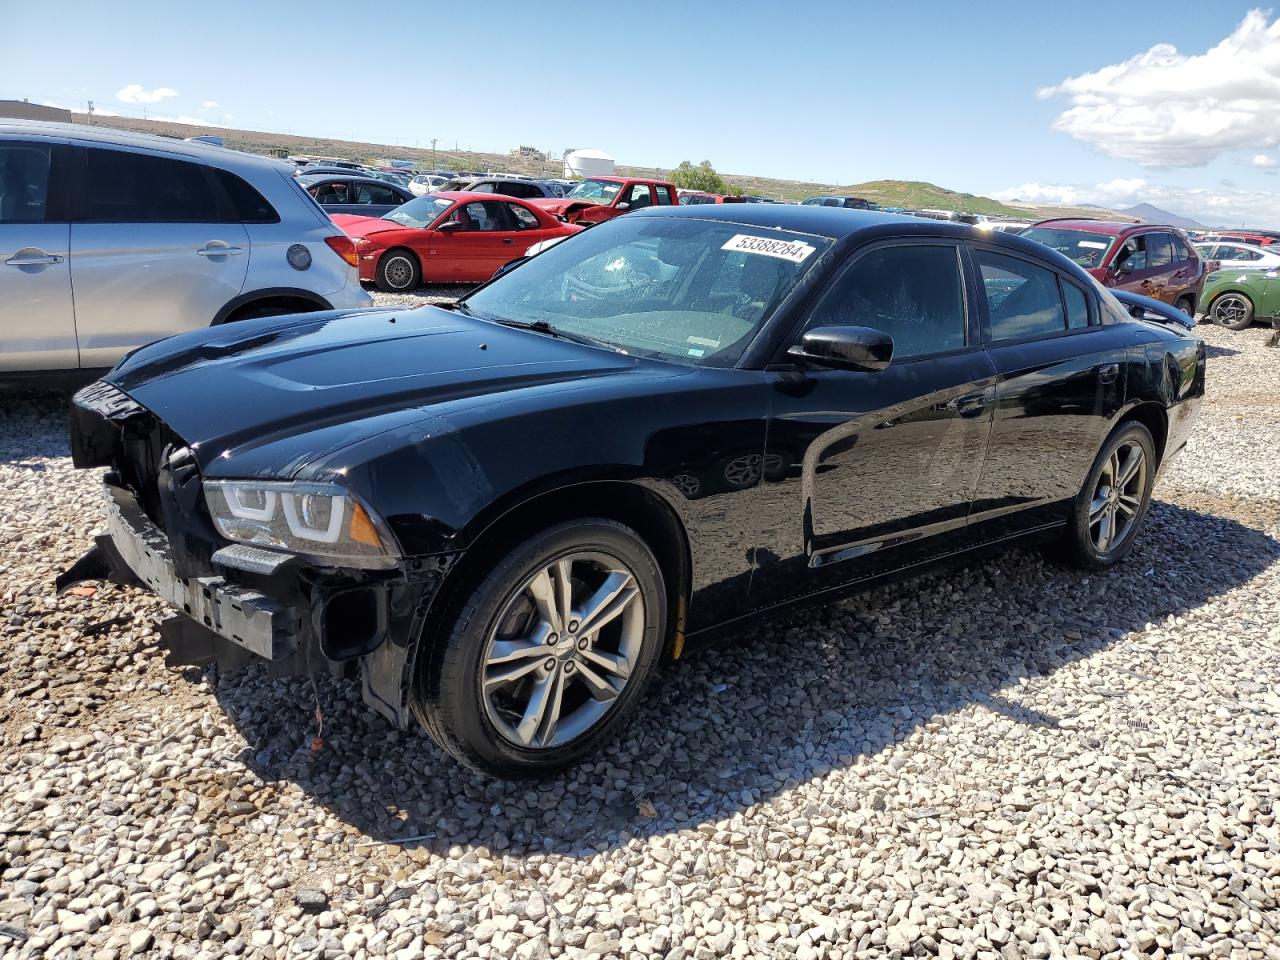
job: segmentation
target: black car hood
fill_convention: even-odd
[[[161,340],[129,355],[106,378],[155,414],[192,447],[207,476],[293,475],[305,464],[357,440],[430,417],[432,408],[453,401],[491,402],[495,397],[568,382],[606,378],[669,367],[536,333],[500,326],[434,307],[402,311],[333,312],[247,321]],[[276,456],[262,455],[274,443]]]

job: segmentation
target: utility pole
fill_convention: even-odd
[[[88,100],[88,125],[93,125],[93,114],[95,107],[93,100]]]
[[[437,168],[436,159],[436,150],[437,138],[432,138],[431,142],[432,148],[432,158],[431,167],[433,171]]]

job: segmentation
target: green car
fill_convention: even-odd
[[[1280,273],[1273,271],[1246,271],[1221,269],[1206,277],[1201,299],[1206,317],[1219,325],[1232,330],[1242,330],[1250,326],[1255,319],[1272,319],[1280,315]]]

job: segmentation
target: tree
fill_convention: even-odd
[[[684,159],[672,173],[670,181],[680,188],[698,190],[711,193],[724,194],[730,190],[723,178],[715,171],[709,160],[705,160],[695,167],[690,161]]]

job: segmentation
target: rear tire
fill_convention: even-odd
[[[1099,571],[1115,565],[1133,548],[1149,509],[1156,470],[1154,441],[1146,427],[1135,421],[1126,421],[1117,428],[1102,446],[1081,490],[1074,502],[1064,542],[1066,560],[1081,569]]]
[[[422,282],[422,268],[417,256],[410,250],[403,248],[394,248],[385,253],[379,261],[377,269],[375,282],[378,289],[385,292],[400,293],[413,292]]]
[[[1248,297],[1240,293],[1228,292],[1216,297],[1209,307],[1209,317],[1218,325],[1231,330],[1244,330],[1252,324],[1254,316],[1254,305]]]
[[[432,738],[459,761],[484,773],[505,779],[547,776],[597,752],[629,718],[649,682],[665,640],[667,618],[664,582],[653,552],[631,528],[604,518],[585,518],[557,524],[508,549],[494,552],[495,566],[472,590],[415,689],[414,712]]]
[[[1186,314],[1189,318],[1194,318],[1195,302],[1193,297],[1188,295],[1178,298],[1174,304],[1175,308],[1180,310]]]

